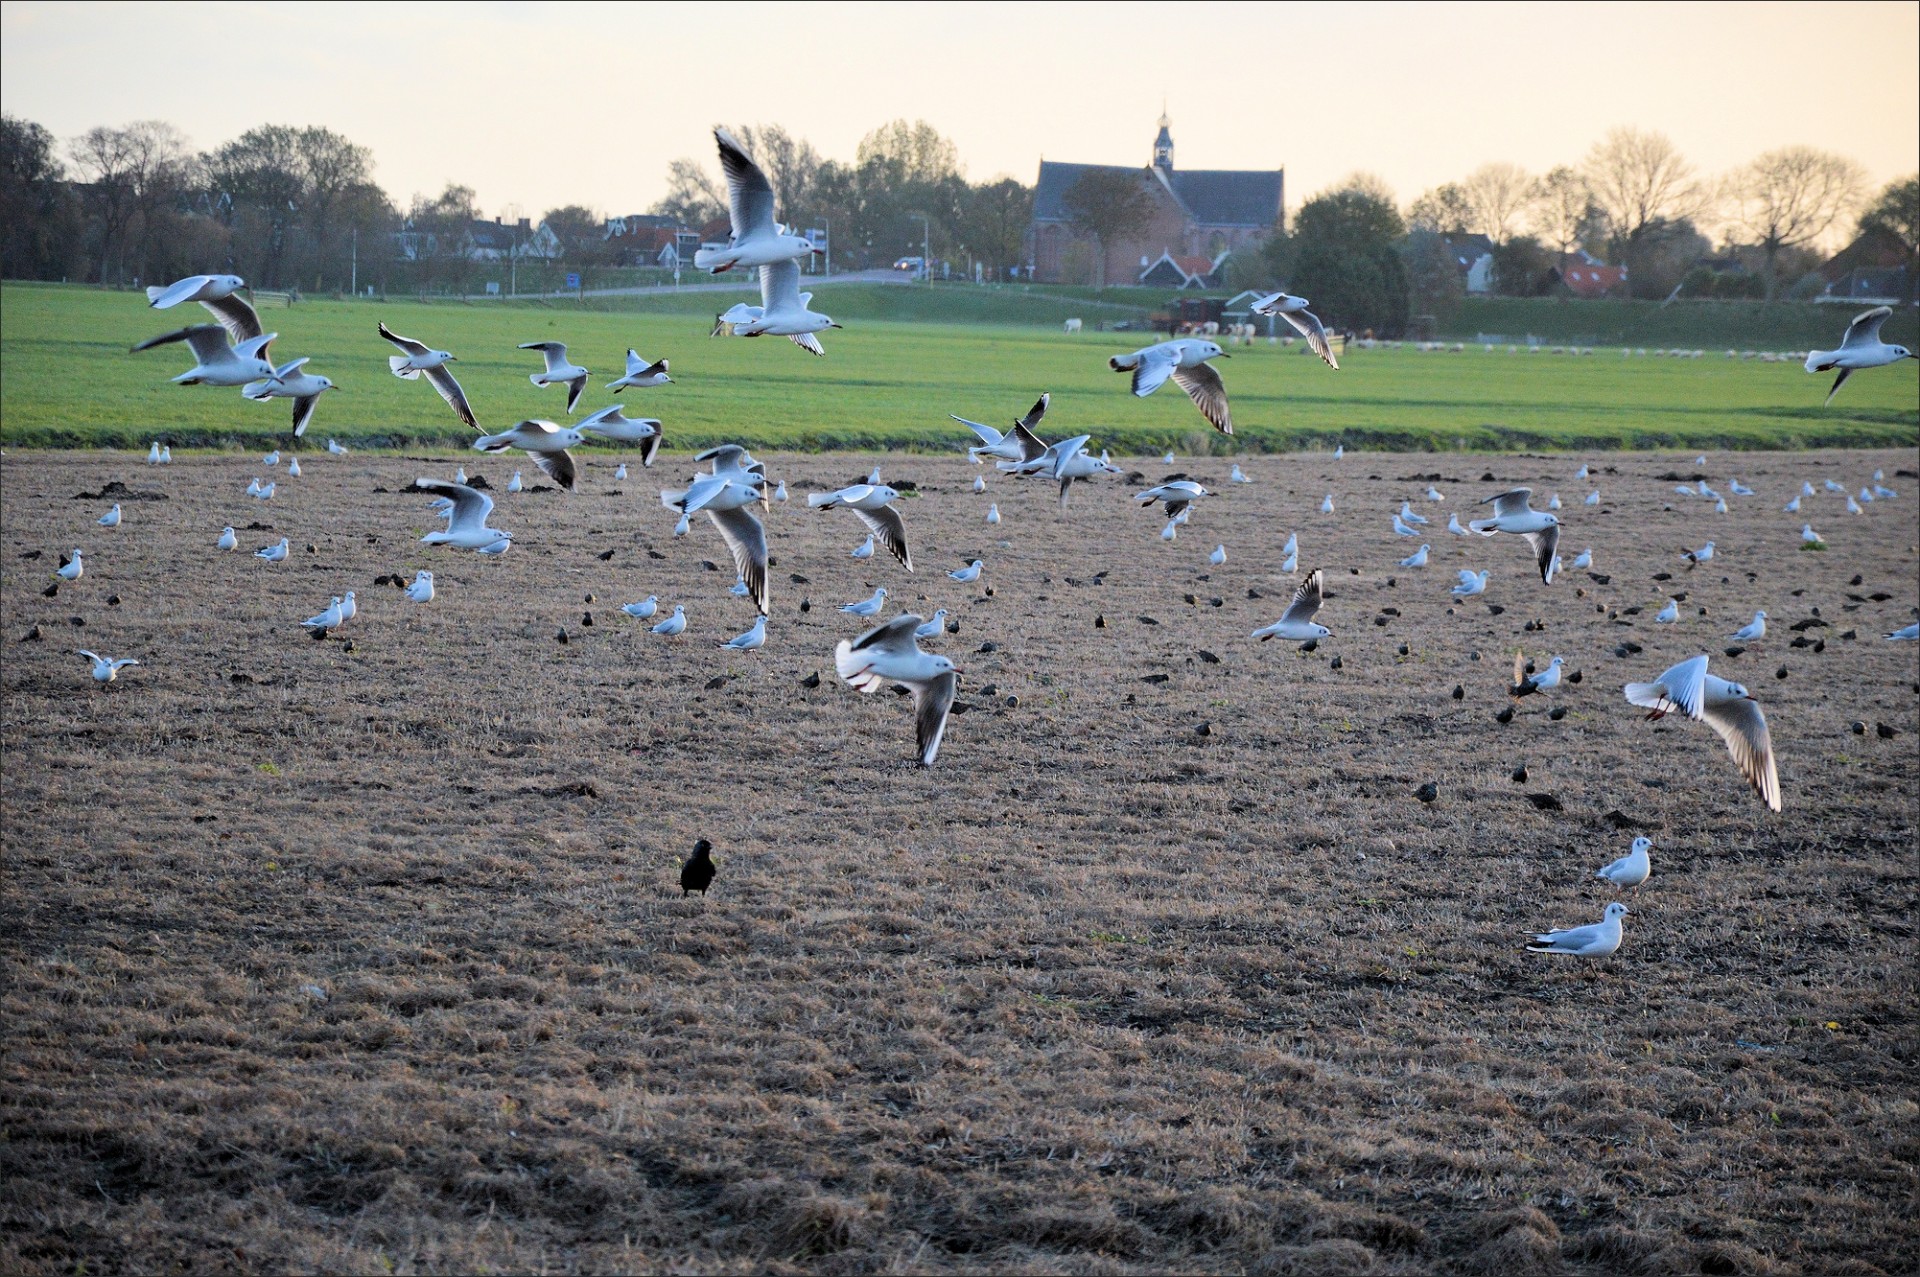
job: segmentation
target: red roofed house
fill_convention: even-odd
[[[1615,290],[1626,292],[1627,267],[1608,265],[1584,251],[1564,255],[1550,274],[1576,296],[1591,298],[1605,297]]]
[[[1142,258],[1143,265],[1137,280],[1140,285],[1181,289],[1191,288],[1204,289],[1221,287],[1220,268],[1230,255],[1230,251],[1222,251],[1215,258],[1187,255],[1177,256],[1164,251],[1156,261],[1149,264]]]

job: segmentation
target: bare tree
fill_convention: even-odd
[[[1860,233],[1879,233],[1895,239],[1907,255],[1909,270],[1920,265],[1920,175],[1910,175],[1891,183],[1881,191],[1872,204],[1860,217],[1858,228]]]
[[[1106,260],[1109,248],[1118,240],[1144,231],[1152,215],[1152,201],[1147,192],[1143,170],[1090,168],[1062,195],[1062,206],[1074,228],[1094,238],[1097,242],[1095,287],[1102,290],[1106,285]]]
[[[1471,211],[1470,228],[1486,235],[1496,246],[1505,245],[1515,233],[1523,213],[1532,200],[1534,183],[1524,169],[1507,162],[1492,162],[1479,167],[1459,184]]]
[[[821,160],[815,148],[805,139],[792,137],[780,124],[737,127],[730,131],[761,167],[774,191],[776,216],[785,219],[798,217],[803,206],[809,203]]]
[[[1544,243],[1553,247],[1557,256],[1563,257],[1579,246],[1603,216],[1595,203],[1592,192],[1584,177],[1565,165],[1552,169],[1535,183],[1531,207],[1533,228]]]
[[[159,121],[138,121],[123,128],[96,127],[70,143],[69,152],[84,179],[90,184],[93,204],[101,226],[99,281],[121,280],[127,272],[130,242],[149,234],[156,212],[181,189],[190,159],[183,136],[172,125]]]
[[[691,158],[683,157],[670,162],[667,193],[648,210],[656,215],[673,217],[683,225],[697,228],[727,212],[728,202],[725,190],[699,162]]]
[[[1583,174],[1608,222],[1622,262],[1631,271],[1631,260],[1644,245],[1664,234],[1667,229],[1696,216],[1708,206],[1709,193],[1695,178],[1693,169],[1664,134],[1619,126],[1593,147],[1583,163]]]
[[[1445,183],[1420,195],[1408,209],[1406,220],[1409,228],[1445,234],[1463,232],[1469,229],[1474,217],[1473,207],[1464,189],[1457,183]]]
[[[1771,299],[1777,291],[1776,261],[1781,250],[1801,246],[1816,240],[1859,203],[1864,189],[1864,171],[1851,159],[1805,146],[1789,146],[1765,153],[1728,176],[1723,187],[1730,225],[1736,232],[1748,236],[1761,250],[1765,265],[1766,296]]]

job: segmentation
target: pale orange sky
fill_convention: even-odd
[[[1286,168],[1289,207],[1357,168],[1379,173],[1405,202],[1492,159],[1539,170],[1578,159],[1613,124],[1663,129],[1704,174],[1724,171],[1771,147],[1801,142],[1839,151],[1862,163],[1876,187],[1920,166],[1920,4],[1193,5],[1163,4],[905,6],[782,2],[771,4],[0,4],[0,106],[68,138],[96,125],[162,118],[208,149],[259,123],[329,126],[373,150],[377,179],[399,204],[455,180],[472,186],[488,215],[582,202],[607,214],[640,211],[662,194],[668,161],[689,154],[712,166],[711,124],[780,122],[831,158],[850,159],[862,134],[891,118],[925,118],[955,141],[972,179],[1009,174],[1031,183],[1040,159],[1145,164],[1164,96],[1182,168]]]

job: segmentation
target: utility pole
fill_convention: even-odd
[[[358,231],[357,226],[352,228],[351,241],[350,294],[357,294],[357,245]]]
[[[916,213],[908,215],[922,221],[923,227],[923,251],[921,257],[923,276],[927,283],[931,286],[932,278],[929,251],[929,220],[925,214]]]

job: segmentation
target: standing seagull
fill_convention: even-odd
[[[564,384],[568,387],[567,412],[574,412],[590,376],[588,369],[569,362],[566,344],[558,342],[521,343],[520,349],[538,350],[542,352],[546,366],[544,372],[529,375],[530,382],[538,388],[556,384]]]
[[[729,326],[732,336],[751,337],[766,335],[786,336],[799,347],[819,357],[826,353],[814,333],[827,329],[842,327],[827,315],[810,310],[812,294],[799,292],[800,271],[796,261],[786,260],[760,266],[762,303],[759,307],[740,302],[721,315],[720,325]]]
[[[393,333],[381,322],[378,326],[379,335],[406,353],[389,357],[389,366],[395,376],[410,380],[417,379],[423,374],[462,421],[470,427],[479,428],[476,419],[458,382],[445,366],[456,358],[447,351],[430,349],[422,342]]]
[[[1916,356],[1904,346],[1885,344],[1880,338],[1881,327],[1892,312],[1890,306],[1880,306],[1856,317],[1849,326],[1839,347],[1831,351],[1809,351],[1804,370],[1810,374],[1840,369],[1825,400],[1828,405],[1840,387],[1856,370],[1884,366]]]
[[[1533,550],[1543,583],[1551,585],[1554,574],[1560,526],[1558,518],[1552,514],[1532,510],[1529,505],[1530,488],[1519,488],[1481,502],[1482,506],[1491,503],[1495,509],[1494,518],[1470,521],[1470,531],[1489,536],[1502,532],[1523,535]]]
[[[623,405],[617,404],[604,409],[576,422],[573,428],[583,433],[595,433],[609,439],[642,444],[641,457],[644,468],[652,465],[663,438],[662,423],[657,419],[633,419],[623,415]]]
[[[1610,955],[1619,949],[1622,939],[1621,919],[1630,912],[1626,906],[1616,901],[1608,904],[1600,922],[1578,927],[1535,934],[1526,946],[1528,951],[1567,954],[1585,957],[1600,957]]]
[[[731,234],[727,245],[718,249],[698,249],[693,260],[696,268],[717,274],[738,266],[763,266],[787,262],[815,251],[810,239],[784,232],[775,222],[774,192],[765,174],[739,143],[723,128],[715,128],[714,135],[728,185]]]
[[[1710,726],[1723,740],[1740,771],[1771,810],[1782,811],[1779,782],[1768,728],[1763,712],[1744,686],[1708,674],[1708,657],[1703,654],[1674,665],[1651,683],[1628,683],[1623,690],[1629,703],[1651,710],[1647,717],[1653,721],[1676,711]]]
[[[417,572],[415,580],[407,586],[405,591],[410,600],[423,603],[432,601],[435,596],[434,577],[432,572],[422,569]]]
[[[1324,327],[1315,315],[1306,309],[1309,304],[1306,299],[1290,295],[1284,292],[1278,292],[1256,299],[1251,306],[1253,313],[1270,316],[1279,315],[1306,339],[1310,349],[1332,369],[1338,370],[1339,365],[1332,351]]]
[[[1251,636],[1264,642],[1276,637],[1304,643],[1332,636],[1329,628],[1312,621],[1323,603],[1323,569],[1314,569],[1295,593],[1282,617],[1272,624],[1252,632]]]
[[[273,379],[250,382],[243,389],[243,396],[251,400],[262,402],[272,398],[293,399],[292,418],[293,436],[302,437],[313,415],[320,395],[336,386],[329,378],[299,371],[310,359],[303,357],[274,369]]]
[[[217,548],[223,551],[231,551],[236,549],[238,544],[236,530],[229,525],[224,527],[221,535],[217,543]]]
[[[1763,610],[1758,610],[1750,622],[1728,636],[1735,640],[1748,642],[1757,640],[1765,636],[1767,613]]]
[[[106,514],[102,515],[96,522],[102,526],[110,528],[118,527],[122,520],[122,508],[119,503],[115,503]]]
[[[1650,860],[1649,853],[1653,844],[1650,838],[1642,836],[1634,840],[1630,853],[1611,862],[1597,871],[1595,876],[1619,887],[1633,888],[1637,896],[1637,889],[1650,877]]]
[[[901,515],[890,503],[898,497],[898,492],[887,485],[857,484],[834,492],[808,494],[809,507],[820,509],[850,508],[909,573],[913,571],[910,551]]]
[[[55,571],[55,575],[68,582],[80,580],[84,573],[83,554],[81,549],[76,548],[68,561]]]
[[[646,388],[671,383],[672,379],[668,374],[669,361],[665,358],[649,364],[630,347],[626,353],[626,374],[608,385],[607,389],[615,391],[628,388]]]
[[[756,619],[753,625],[745,632],[717,645],[724,649],[740,651],[756,650],[763,646],[766,640],[767,617],[763,615]]]
[[[1132,371],[1132,393],[1139,398],[1154,392],[1170,377],[1186,392],[1209,422],[1224,434],[1231,435],[1233,431],[1229,405],[1223,382],[1218,372],[1206,361],[1229,356],[1214,342],[1182,337],[1108,359],[1110,368],[1117,372]]]
[[[1517,649],[1514,664],[1514,680],[1508,695],[1516,700],[1535,693],[1549,691],[1558,688],[1566,658],[1554,655],[1546,669],[1530,674],[1526,674],[1523,654]]]
[[[929,767],[935,761],[955,696],[959,671],[948,657],[921,651],[914,636],[924,618],[907,612],[835,648],[836,670],[841,678],[862,693],[873,694],[889,683],[907,687],[914,699],[918,762]]]
[[[520,448],[529,454],[537,467],[568,491],[575,490],[577,467],[567,448],[584,444],[584,436],[579,429],[559,426],[544,420],[522,420],[503,433],[482,436],[473,443],[474,450],[490,453],[502,452],[510,448]]]
[[[511,542],[510,534],[485,526],[494,505],[492,498],[486,493],[467,486],[434,479],[420,478],[415,481],[414,490],[432,494],[438,499],[435,503],[445,502],[444,511],[449,526],[444,530],[430,532],[421,538],[422,543],[431,545],[444,544],[466,549],[487,550],[496,545]]]
[[[1017,420],[1012,429],[1004,433],[993,428],[950,413],[951,418],[969,427],[979,436],[981,443],[968,449],[968,454],[977,464],[988,457],[1019,463],[1032,461],[1046,450],[1047,445],[1033,433],[1046,413],[1050,402],[1050,393],[1043,393],[1024,417]],[[984,485],[978,485],[975,490],[984,490]]]
[[[164,309],[189,301],[197,301],[218,320],[236,344],[262,335],[258,317],[251,305],[236,294],[245,285],[242,277],[231,275],[195,275],[163,287],[151,286],[145,290],[151,308]]]
[[[166,344],[185,342],[193,352],[196,362],[192,368],[172,379],[174,384],[241,387],[257,379],[273,380],[275,370],[265,356],[266,349],[276,335],[255,336],[236,345],[230,344],[228,331],[218,324],[200,324],[153,337],[134,346],[129,353],[136,353]]]

